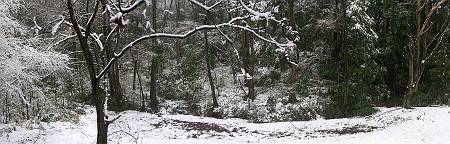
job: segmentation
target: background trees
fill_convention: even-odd
[[[432,1],[324,0],[279,0],[231,1],[203,0],[199,1],[183,0],[144,1],[140,0],[79,0],[71,5],[71,14],[66,3],[61,1],[41,0],[26,3],[12,0],[1,3],[24,4],[22,8],[13,5],[2,7],[0,41],[1,69],[1,88],[3,108],[2,119],[7,121],[37,117],[33,115],[44,108],[38,104],[45,102],[65,109],[73,102],[93,104],[98,107],[100,123],[104,125],[113,118],[104,119],[102,115],[105,102],[108,110],[118,111],[131,109],[159,113],[174,113],[212,116],[220,118],[237,117],[249,119],[256,122],[307,120],[320,116],[331,118],[370,114],[374,111],[373,106],[422,106],[447,103],[449,98],[449,30],[448,26],[449,2],[445,0]]]

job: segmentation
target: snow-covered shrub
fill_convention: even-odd
[[[244,100],[237,92],[237,94],[227,88],[227,94],[222,97],[219,97],[219,107],[215,111],[220,114],[220,118],[239,118],[246,119],[252,122],[270,122],[293,121],[300,121],[316,119],[322,114],[322,106],[325,102],[321,97],[314,95],[302,95],[294,91],[282,86],[275,86],[271,88],[263,88],[269,90],[258,89],[262,91],[253,102]],[[294,102],[289,101],[290,97],[294,97],[298,100]]]
[[[165,64],[166,68],[163,70],[160,85],[159,96],[166,100],[172,101],[168,104],[177,104],[175,105],[183,110],[176,110],[167,105],[170,108],[163,108],[168,110],[172,109],[172,111],[166,111],[169,113],[177,113],[199,115],[201,110],[199,104],[203,81],[201,81],[205,79],[198,79],[204,75],[203,66],[204,58],[199,56],[201,52],[196,46],[198,45],[187,45],[183,48],[184,50],[184,55],[180,63],[173,60],[168,60]]]
[[[223,105],[219,105],[219,107],[215,109],[215,112],[219,114],[221,118],[239,118],[246,119],[252,122],[267,122],[266,118],[265,117],[266,110],[265,109],[260,107],[249,101],[246,101],[241,98],[236,98],[234,99],[230,99],[227,103],[223,103]]]
[[[163,77],[161,83],[161,87],[160,96],[164,98],[162,99],[168,101],[166,102],[172,101],[172,103],[167,103],[167,105],[163,104],[161,105],[162,109],[168,109],[167,113],[176,114],[195,114],[193,115],[199,114],[198,103],[200,101],[199,96],[200,91],[201,93],[201,85],[199,81],[194,78],[196,77],[190,77],[193,75],[186,75],[183,70],[178,69],[184,65],[181,65],[176,67],[168,68],[172,70],[167,70],[163,73]],[[196,74],[196,72],[192,72],[189,74]],[[168,108],[164,108],[165,106],[169,106]]]
[[[295,102],[288,102],[291,101],[287,98],[268,97],[270,98],[267,101],[266,108],[268,111],[268,117],[270,121],[304,121],[311,120],[315,119],[319,117],[319,113],[316,111],[320,111],[319,107],[315,107],[310,105],[306,102],[310,97],[303,98],[299,101]]]
[[[269,97],[266,104],[260,104],[253,102],[248,101],[244,101],[241,99],[236,99],[232,101],[229,101],[229,104],[221,106],[215,110],[220,113],[222,118],[239,118],[246,119],[252,122],[261,123],[272,122],[295,121],[301,121],[312,120],[320,117],[317,111],[321,111],[316,107],[312,107],[301,102],[293,103],[288,103],[287,98],[283,98]]]
[[[198,55],[201,55],[201,51],[198,49],[198,45],[187,45],[183,48],[184,50],[184,55],[180,63],[173,60],[168,60],[165,65],[166,67],[162,73],[161,84],[161,95],[167,99],[186,100],[199,93],[202,87],[201,86],[202,82],[198,78],[203,76],[204,71],[203,70],[203,65],[204,59]]]
[[[256,78],[257,80],[257,86],[267,86],[275,83],[281,79],[281,72],[276,70],[272,68],[264,67],[262,67],[257,70]]]
[[[45,79],[49,78],[56,74],[68,72],[67,62],[68,57],[52,49],[49,49],[42,39],[38,37],[32,37],[33,33],[25,26],[18,22],[16,18],[12,16],[17,13],[20,8],[21,0],[2,0],[0,3],[0,79],[0,93],[2,96],[0,99],[0,105],[5,106],[2,114],[0,118],[3,122],[19,122],[27,119],[31,120],[35,119],[40,120],[39,117],[44,113],[48,111],[53,111],[58,114],[66,114],[57,109],[65,109],[57,106],[59,99],[55,93],[49,93],[48,89],[44,89],[48,84]],[[55,89],[50,89],[56,91],[60,90],[59,83],[55,83]],[[58,118],[63,117],[54,116]]]

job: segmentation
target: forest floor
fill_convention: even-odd
[[[450,132],[450,107],[421,107],[412,109],[392,108],[378,108],[379,112],[369,116],[352,118],[326,120],[322,119],[310,121],[266,123],[249,123],[245,120],[239,119],[218,119],[186,115],[157,115],[132,111],[124,111],[119,119],[109,126],[109,143],[132,143],[173,144],[209,144],[213,143],[220,144],[252,143],[269,144],[275,143],[284,144],[290,143],[321,144],[402,144],[441,144],[448,143]],[[60,122],[55,122],[35,124],[24,124],[20,125],[0,124],[0,144],[19,143],[30,143],[55,144],[59,143],[72,144],[88,144],[95,143],[96,129],[94,108],[86,108],[86,114],[82,115],[78,123]]]

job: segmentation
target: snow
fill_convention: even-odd
[[[241,73],[236,76],[239,77],[244,77],[245,80],[249,80],[254,78],[242,68],[241,69]]]
[[[130,6],[125,8],[123,7],[119,8],[121,9],[121,12],[129,13],[127,12],[131,11],[137,7],[141,5],[141,3],[145,3],[147,7],[148,5],[149,7],[150,2],[147,0],[142,0],[138,1],[135,1],[133,5]]]
[[[64,16],[60,16],[60,18],[61,20],[52,27],[52,31],[51,32],[53,36],[54,36],[61,25],[65,20],[65,17]],[[36,25],[37,27],[37,24]],[[39,27],[38,28],[39,30]]]
[[[133,111],[122,112],[122,117],[109,126],[109,142],[114,143],[175,143],[191,144],[215,143],[219,144],[258,143],[263,144],[267,143],[282,144],[288,143],[329,144],[339,144],[343,143],[350,144],[375,144],[379,143],[388,144],[443,144],[447,141],[450,129],[450,107],[421,107],[413,109],[391,108],[378,108],[379,112],[373,115],[365,117],[326,120],[322,119],[311,121],[270,123],[250,123],[242,119],[219,119],[186,115],[157,115]],[[95,143],[96,128],[94,108],[86,108],[86,115],[81,116],[79,123],[57,122],[34,124],[27,123],[23,124],[0,124],[0,143],[46,143],[50,144],[63,142],[71,144],[82,144]]]
[[[25,96],[27,92],[33,92],[37,95],[38,99],[43,97],[42,89],[38,86],[40,83],[42,78],[45,78],[56,71],[62,71],[67,70],[66,64],[68,57],[52,50],[43,50],[44,41],[35,37],[28,37],[31,33],[28,28],[20,24],[16,20],[11,14],[18,11],[21,1],[19,0],[0,0],[0,80],[0,90],[4,94],[2,95],[11,96],[10,108],[20,105],[30,105],[29,102],[25,101]],[[14,121],[16,117],[20,117],[22,111],[14,108],[10,112]],[[36,34],[41,27],[37,25],[34,17],[33,21],[35,24]],[[2,97],[2,101],[6,98]]]
[[[211,6],[207,6],[201,3],[196,0],[189,0],[190,2],[198,6],[207,11],[209,11],[221,3],[223,2],[221,1],[220,1]]]
[[[263,17],[267,19],[272,15],[271,12],[267,12],[261,13],[254,10],[250,8],[245,4],[244,3],[242,0],[240,0],[241,5],[243,6],[245,10],[246,10],[253,15],[257,17]]]

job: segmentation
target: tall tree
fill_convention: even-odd
[[[157,89],[158,75],[160,67],[161,67],[162,53],[162,49],[160,45],[158,45],[157,40],[153,39],[152,43],[152,47],[155,54],[152,58],[151,71],[150,93],[150,107],[153,112],[158,112],[158,108]],[[151,7],[152,15],[152,28],[156,34],[158,28],[157,23],[157,2],[156,0],[152,0],[152,9]]]
[[[84,33],[80,26],[74,11],[74,6],[72,0],[67,0],[67,7],[69,11],[70,21],[71,19],[73,29],[76,33],[79,42],[86,62],[90,79],[91,93],[95,100],[95,104],[97,121],[97,143],[102,144],[107,144],[107,132],[109,123],[105,118],[104,103],[105,97],[102,93],[102,91],[99,86],[100,78],[102,77],[97,77],[97,73],[95,67],[93,56],[90,50],[91,49],[88,43],[88,39],[90,35],[91,26],[97,14],[99,7],[100,2],[96,0],[95,8],[93,13],[85,28]]]
[[[214,80],[212,76],[212,72],[214,59],[213,58],[214,54],[211,49],[209,45],[208,38],[208,33],[206,30],[204,33],[205,49],[205,53],[206,53],[205,57],[205,61],[207,69],[207,75],[210,87],[211,95],[213,102],[213,108],[217,108],[218,106],[218,104],[216,95],[216,91],[214,83]],[[210,12],[206,11],[206,16],[204,20],[204,23],[205,25],[209,25],[209,19],[211,18],[209,13]]]
[[[448,0],[441,0],[432,2],[417,0],[415,2],[416,11],[415,9],[415,31],[410,46],[408,46],[408,74],[407,89],[403,101],[403,107],[408,108],[412,107],[411,101],[418,89],[422,76],[427,64],[431,58],[435,56],[435,54],[443,48],[441,44],[448,30],[449,25],[448,20],[440,24],[435,20],[431,17],[435,16],[446,2]],[[449,15],[447,11],[447,20]],[[433,29],[437,29],[438,31],[433,31]]]
[[[253,43],[254,43],[252,35],[250,34],[246,31],[241,31],[240,34],[240,38],[241,50],[243,69],[245,70],[244,77],[248,90],[247,95],[243,98],[254,101],[256,97],[255,82],[255,78],[254,80],[255,74],[255,52]]]
[[[122,87],[120,82],[120,78],[119,71],[118,63],[114,63],[111,68],[108,72],[109,91],[108,108],[111,110],[121,111],[123,108],[123,94]],[[104,43],[104,47],[106,58],[105,62],[106,61],[110,61],[114,56],[113,56],[118,45],[120,39],[120,32],[117,32],[116,44],[114,45],[108,40],[107,40],[105,36]],[[111,29],[109,22],[110,18],[110,13],[105,13],[103,16],[103,23],[102,30],[103,28],[103,33],[108,33],[112,30]],[[88,7],[85,8],[88,9]]]

